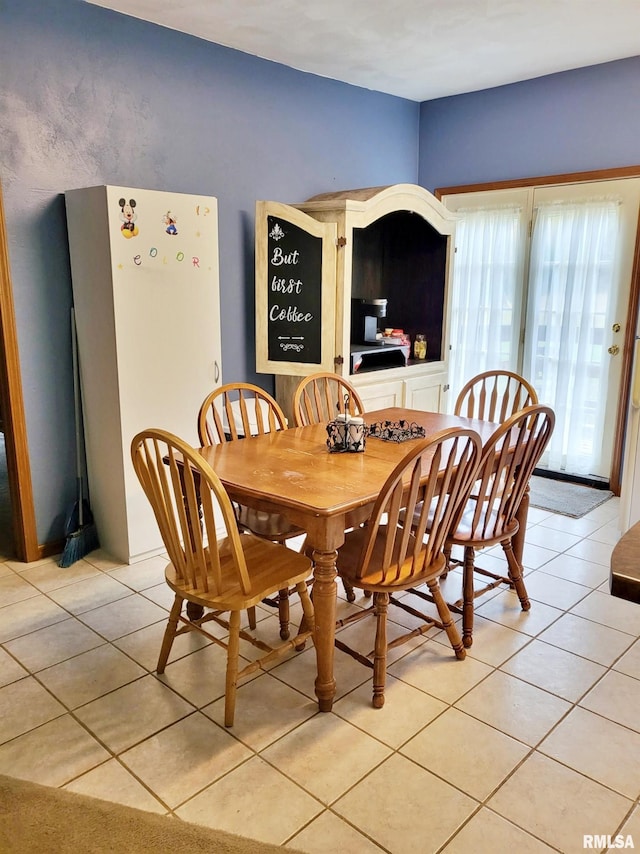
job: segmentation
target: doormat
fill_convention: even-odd
[[[611,491],[599,489],[578,484],[536,476],[532,476],[530,480],[530,506],[549,511],[574,518],[580,518],[607,501],[614,495]]]

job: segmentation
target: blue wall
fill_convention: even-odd
[[[640,56],[482,91],[425,102],[421,106],[419,184],[433,191],[439,187],[640,165]]]
[[[71,292],[63,193],[68,189],[105,183],[217,196],[219,211],[223,380],[254,380],[271,389],[271,378],[254,374],[253,228],[256,199],[297,202],[324,191],[415,181],[432,190],[440,186],[640,164],[640,57],[479,92],[417,104],[293,70],[75,0],[0,0],[0,181],[3,189],[39,541],[62,537],[65,511],[75,498],[74,448],[69,319]]]
[[[271,388],[273,378],[254,375],[253,226],[256,199],[298,202],[323,191],[417,181],[419,104],[296,71],[75,0],[0,0],[0,180],[3,189],[39,541],[44,542],[63,536],[64,514],[75,498],[74,447],[69,318],[71,288],[63,193],[70,188],[108,184],[212,195],[218,198],[219,216],[223,381],[249,380]]]

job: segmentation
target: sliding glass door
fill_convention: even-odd
[[[640,193],[640,178],[583,184],[541,187],[446,196],[442,201],[461,216],[457,227],[451,312],[451,408],[458,390],[468,378],[483,370],[502,368],[518,371],[532,382],[541,401],[550,404],[556,412],[556,430],[540,465],[553,472],[609,480],[622,368],[622,356]]]

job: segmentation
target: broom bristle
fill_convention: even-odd
[[[98,539],[96,526],[93,524],[87,524],[72,533],[68,536],[58,564],[61,568],[66,568],[82,558],[89,553],[99,547],[99,543]]]

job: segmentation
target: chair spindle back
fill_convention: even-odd
[[[251,593],[251,584],[231,502],[219,478],[200,454],[181,439],[166,431],[150,429],[138,433],[132,441],[131,450],[134,469],[153,510],[165,547],[178,578],[191,591],[222,595],[230,586],[239,585],[244,595]],[[221,512],[226,535],[219,540],[216,528],[216,509]]]
[[[464,428],[449,428],[419,442],[394,469],[382,489],[367,524],[369,534],[364,544],[358,570],[358,578],[376,578],[375,584],[390,586],[424,574],[426,568],[444,564],[443,549],[447,535],[456,524],[472,488],[480,460],[481,442],[477,432]],[[382,528],[384,532],[384,553],[380,556],[378,535]]]
[[[294,394],[293,405],[293,413],[296,426],[306,426],[312,424],[325,423],[335,419],[336,415],[347,412],[352,415],[362,415],[364,411],[364,406],[358,392],[349,382],[338,375],[330,372],[322,372],[306,376],[299,384]]]
[[[467,382],[460,392],[455,403],[454,414],[466,417],[501,423],[515,413],[529,405],[538,404],[537,393],[531,384],[524,378],[514,372],[497,370],[481,373]]]
[[[287,421],[282,409],[274,398],[260,387],[247,383],[229,383],[216,389],[208,395],[201,406],[198,417],[198,431],[200,443],[205,446],[286,429]]]
[[[512,525],[532,474],[551,437],[555,422],[555,415],[551,408],[538,404],[529,406],[507,419],[494,433],[483,449],[482,458],[478,479],[473,491],[476,500],[471,528],[475,536],[489,539]]]

